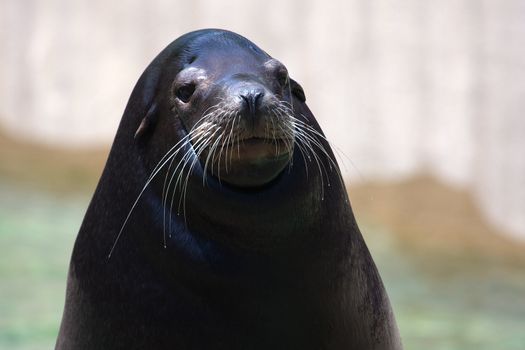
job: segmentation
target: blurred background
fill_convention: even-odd
[[[68,264],[73,242],[107,156],[117,126],[133,86],[145,67],[169,42],[188,31],[206,27],[226,28],[244,35],[287,66],[292,77],[303,85],[311,108],[338,152],[355,214],[390,295],[406,349],[525,349],[525,2],[521,0],[340,0],[326,1],[304,0],[250,2],[243,0],[144,1],[66,0],[0,0],[0,349],[52,349],[62,313]]]

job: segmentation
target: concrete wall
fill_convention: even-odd
[[[135,0],[123,2],[100,0],[0,0],[0,125],[20,135],[70,147],[110,141],[135,81],[152,58],[173,39],[185,32],[204,27],[229,28],[248,37],[275,57],[286,63],[291,73],[305,88],[310,106],[332,140],[353,162],[345,161],[351,179],[400,178],[424,171],[473,191],[483,209],[493,221],[512,234],[525,238],[525,2],[521,0],[408,0],[388,1],[359,0],[313,1],[305,0],[250,2],[244,0],[200,1]]]

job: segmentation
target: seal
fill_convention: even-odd
[[[401,349],[400,339],[391,307],[380,277],[356,223],[334,155],[317,122],[306,104],[304,90],[289,75],[285,66],[242,36],[225,30],[208,29],[188,33],[175,40],[154,59],[137,82],[125,110],[104,170],[76,239],[69,268],[65,306],[55,349]]]

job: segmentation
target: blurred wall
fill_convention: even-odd
[[[306,0],[251,2],[243,0],[213,1],[184,1],[152,0],[148,1],[64,0],[0,0],[0,125],[9,131],[25,137],[70,147],[110,142],[132,88],[142,71],[158,52],[172,40],[185,32],[204,27],[217,27],[230,29],[246,36],[287,65],[292,76],[304,86],[309,104],[330,138],[352,161],[344,161],[351,179],[394,179],[424,172],[469,189],[476,195],[482,208],[492,220],[510,233],[525,239],[525,29],[525,2],[521,0],[411,0],[387,1],[359,0],[320,1]]]

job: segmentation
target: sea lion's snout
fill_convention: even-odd
[[[267,125],[271,116],[271,109],[274,108],[275,98],[271,92],[266,89],[263,85],[256,82],[248,81],[242,81],[234,84],[232,88],[228,89],[228,96],[225,98],[233,101],[234,107],[239,115],[239,127],[243,127],[246,133],[243,138],[259,138],[263,139],[272,137],[268,134]]]
[[[281,106],[282,102],[263,84],[248,78],[239,79],[235,78],[233,83],[229,84],[222,98],[223,104],[219,109],[223,113],[218,117],[214,119],[214,125],[209,127],[217,133],[213,136],[216,140],[200,154],[201,164],[222,182],[239,187],[257,187],[267,184],[279,175],[288,164],[292,156],[294,140],[294,132],[290,116],[291,110]]]

